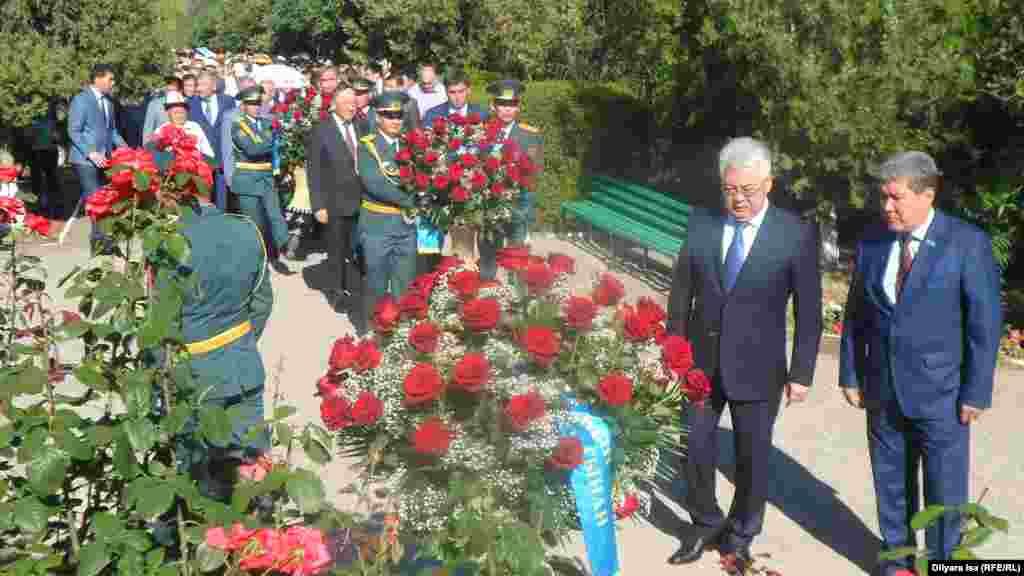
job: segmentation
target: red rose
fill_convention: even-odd
[[[272,121],[272,130],[277,131],[281,129],[282,125],[279,119],[277,118],[273,118]]]
[[[484,168],[489,174],[493,174],[497,172],[501,165],[500,159],[490,156],[485,160]]]
[[[573,258],[564,254],[558,253],[552,253],[548,255],[547,261],[552,270],[557,274],[566,274],[571,275],[575,273],[575,262]]]
[[[423,354],[431,354],[436,351],[441,333],[439,329],[432,323],[428,322],[424,322],[416,325],[410,332],[409,337],[409,342],[415,350]]]
[[[351,404],[341,396],[333,395],[326,397],[321,401],[320,410],[322,421],[329,430],[334,431],[349,427],[354,423],[351,412]]]
[[[87,198],[85,211],[95,222],[106,217],[114,214],[114,207],[121,199],[120,194],[112,188],[104,187],[97,190]],[[0,203],[0,212],[6,212],[3,207]]]
[[[448,177],[451,182],[456,183],[460,182],[462,177],[464,173],[464,168],[460,164],[456,163],[451,163],[448,168]]]
[[[444,389],[444,383],[438,371],[431,364],[421,363],[413,367],[404,379],[405,405],[412,406],[428,403],[439,397]]]
[[[548,291],[553,285],[556,278],[555,274],[547,264],[543,263],[530,263],[520,274],[530,293],[534,295],[542,294]]]
[[[689,401],[696,405],[700,405],[707,399],[711,392],[711,385],[710,381],[702,369],[696,369],[686,373],[686,381],[684,387],[684,391]]]
[[[378,367],[382,358],[382,352],[378,350],[374,341],[370,339],[361,341],[358,347],[358,353],[355,362],[356,369],[360,372],[364,372]]]
[[[834,323],[831,328],[833,334],[840,335],[842,334],[843,328],[843,323],[840,321]]]
[[[442,455],[446,453],[450,444],[452,437],[452,433],[444,422],[438,418],[432,418],[423,422],[413,434],[412,443],[414,448],[418,453],[431,455]]]
[[[24,223],[26,227],[35,232],[41,236],[48,236],[50,231],[50,221],[46,218],[32,213],[25,215]]]
[[[487,185],[488,180],[486,175],[482,172],[477,171],[473,173],[470,179],[470,183],[471,187],[475,190],[483,190]]]
[[[523,179],[522,172],[519,166],[515,165],[511,165],[506,168],[506,176],[508,180],[512,185],[517,186],[521,185]]]
[[[316,89],[311,86],[306,89],[305,100],[306,104],[310,104],[313,100],[316,95]]]
[[[376,329],[383,332],[388,332],[392,330],[399,319],[401,314],[401,309],[391,296],[384,296],[376,304],[373,316],[373,323]]]
[[[409,287],[409,291],[415,291],[419,293],[425,298],[429,298],[432,293],[438,274],[435,272],[430,272],[422,274],[412,281]]]
[[[426,147],[428,143],[426,136],[422,130],[423,129],[416,129],[408,133],[407,139],[413,146],[417,148],[422,149]]]
[[[506,189],[504,184],[499,181],[492,184],[490,191],[490,195],[494,197],[501,197],[505,193]]]
[[[289,105],[293,103],[297,100],[299,90],[295,89],[288,91],[285,98],[285,102]]]
[[[457,295],[462,300],[469,300],[474,298],[480,288],[481,282],[479,272],[467,270],[455,273],[450,276],[448,282],[449,289]]]
[[[449,115],[448,120],[453,124],[457,126],[462,126],[466,124],[466,119],[463,115],[456,113]]]
[[[485,355],[481,353],[467,353],[455,366],[452,373],[452,383],[459,388],[473,393],[481,391],[485,387],[489,380],[490,376],[490,365]]]
[[[659,323],[667,319],[667,315],[663,307],[649,297],[645,296],[638,299],[636,306],[637,312],[647,316],[650,322],[655,323]]]
[[[535,391],[531,391],[527,393],[515,395],[511,397],[505,407],[505,414],[512,429],[520,432],[525,430],[531,423],[544,416],[546,410],[546,406],[544,401],[540,394]]]
[[[664,367],[679,377],[684,377],[694,364],[692,348],[689,341],[677,335],[670,335],[665,338],[661,344],[662,350],[662,360]]]
[[[485,332],[494,329],[497,325],[501,316],[501,310],[499,302],[491,297],[486,299],[474,299],[467,302],[463,305],[462,312],[462,320],[464,325],[471,330],[478,332]]]
[[[356,425],[363,426],[372,426],[383,415],[383,402],[372,393],[368,391],[365,391],[360,394],[351,410],[351,415]]]
[[[448,176],[444,174],[438,174],[433,177],[432,181],[432,185],[434,189],[441,190],[446,190],[450,183]]]
[[[295,122],[300,122],[303,116],[302,111],[301,109],[296,109],[293,113],[293,118]]]
[[[477,158],[473,155],[469,153],[460,155],[459,159],[461,164],[466,168],[470,168],[474,167],[477,163]]]
[[[473,112],[468,115],[467,120],[468,124],[475,125],[481,123],[481,115],[477,112]]]
[[[452,256],[443,256],[441,259],[435,269],[435,273],[439,275],[443,275],[452,269],[460,266],[462,262],[459,258]]]
[[[458,138],[454,138],[448,142],[448,149],[453,152],[458,151],[463,145],[463,140]]]
[[[341,381],[330,373],[320,378],[317,383],[317,388],[318,394],[321,398],[325,398],[337,395],[338,388],[340,387]]]
[[[613,374],[607,376],[601,380],[597,387],[597,391],[602,400],[611,406],[622,406],[629,403],[632,399],[633,391],[633,383],[629,378],[621,374]]]
[[[438,161],[439,157],[438,153],[433,150],[428,150],[424,156],[424,160],[428,165],[432,165]]]
[[[522,344],[532,359],[539,365],[543,367],[548,367],[556,360],[561,350],[561,343],[559,337],[552,329],[542,326],[532,326],[525,329],[522,338]]]
[[[10,223],[16,221],[17,218],[25,213],[25,207],[23,202],[19,199],[12,197],[2,197],[0,200],[0,223]],[[101,189],[92,195],[94,196],[103,189]],[[88,203],[87,208],[88,211]]]
[[[332,348],[329,358],[329,365],[332,370],[341,371],[353,367],[359,354],[359,349],[352,336],[345,336],[336,340]]]
[[[434,133],[438,134],[442,134],[446,133],[447,129],[447,122],[445,118],[441,117],[436,117],[432,123],[431,127]]]
[[[502,159],[507,163],[514,163],[521,158],[521,150],[518,144],[513,140],[506,140],[502,147]]]
[[[621,505],[617,506],[615,509],[616,519],[624,519],[633,515],[639,508],[640,504],[638,499],[634,495],[630,494],[625,497]]]
[[[454,186],[450,192],[449,196],[452,201],[462,203],[468,201],[470,197],[469,191],[464,188],[460,186]]]
[[[395,161],[401,163],[409,162],[411,159],[411,150],[407,147],[403,147],[395,154]]]
[[[429,187],[431,179],[427,174],[423,172],[418,172],[415,177],[415,183],[417,187],[421,190],[425,190]]]
[[[399,178],[404,181],[412,180],[414,172],[411,166],[407,164],[404,164],[399,167]]]
[[[18,176],[18,171],[15,167],[11,166],[0,168],[0,183],[7,183],[12,182],[16,180]]]
[[[582,463],[583,459],[583,448],[579,439],[575,437],[561,437],[559,441],[558,445],[549,459],[549,463],[554,467],[565,470],[572,470]]]
[[[625,289],[621,281],[609,273],[603,273],[600,278],[597,286],[594,292],[594,300],[598,305],[607,306],[612,306],[618,303],[625,294]]]
[[[530,264],[530,257],[529,248],[524,246],[509,246],[498,250],[496,257],[497,265],[508,270],[523,270]]]
[[[403,316],[410,318],[424,319],[427,315],[428,309],[428,303],[424,297],[419,293],[415,291],[409,291],[403,296],[399,302],[399,307]]]
[[[655,316],[652,316],[644,311],[628,308],[624,318],[623,334],[625,339],[632,342],[641,342],[653,338],[660,323],[654,321]]]
[[[597,312],[597,308],[589,298],[573,296],[568,298],[564,306],[565,324],[571,328],[580,331],[585,331],[590,329]]]

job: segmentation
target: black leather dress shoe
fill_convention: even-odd
[[[679,565],[692,563],[700,559],[706,549],[716,547],[722,535],[724,526],[716,528],[696,528],[694,532],[683,536],[679,549],[667,560],[670,565]]]

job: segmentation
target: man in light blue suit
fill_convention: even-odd
[[[189,119],[199,124],[203,130],[215,153],[217,165],[214,175],[216,192],[214,198],[216,206],[223,211],[227,209],[224,176],[223,178],[222,126],[229,110],[236,106],[235,99],[217,92],[217,76],[211,72],[205,71],[200,74],[197,84],[197,95],[190,99],[189,108]]]
[[[839,382],[849,404],[866,410],[870,459],[873,473],[880,527],[885,549],[917,545],[909,521],[919,508],[917,469],[924,464],[924,504],[961,505],[968,501],[970,425],[992,404],[993,382],[1002,325],[999,272],[994,261],[990,238],[978,228],[934,209],[934,200],[942,177],[932,158],[923,152],[904,152],[890,157],[879,168],[884,225],[868,230],[858,245],[854,272],[843,325]],[[935,560],[949,559],[960,538],[960,516],[951,512],[926,532],[926,545]],[[910,564],[902,562],[884,562],[880,570],[887,576]]]
[[[76,211],[82,207],[87,199],[106,181],[103,170],[114,149],[127,145],[117,130],[116,109],[110,96],[115,80],[112,66],[103,63],[94,65],[91,72],[91,84],[74,97],[70,107],[68,129],[71,146],[69,158],[77,173],[81,188],[81,196]],[[92,248],[94,253],[101,248],[105,252],[109,250],[104,237],[94,225],[91,234]]]

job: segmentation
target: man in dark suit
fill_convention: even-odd
[[[221,125],[226,116],[226,112],[235,106],[235,99],[216,92],[217,78],[215,74],[205,70],[200,74],[197,84],[197,95],[190,99],[189,119],[199,124],[203,130],[215,153],[215,157],[218,167],[215,172],[215,193],[214,200],[217,207],[222,210],[226,210],[226,203],[225,184],[223,176],[223,159],[221,142],[222,134]]]
[[[82,193],[75,213],[84,206],[86,200],[106,181],[103,170],[114,149],[127,145],[118,130],[116,108],[110,96],[115,81],[113,69],[109,64],[96,64],[91,71],[91,84],[83,89],[72,101],[69,112],[68,129],[71,146],[69,158],[78,176]],[[98,229],[94,222],[91,237],[92,251],[106,252],[110,250],[105,237]]]
[[[487,112],[477,105],[467,102],[471,95],[471,88],[469,76],[463,70],[455,70],[446,77],[448,101],[426,111],[423,117],[423,125],[429,127],[435,118],[439,117],[446,118],[453,114],[459,114],[466,117],[474,113],[478,114],[483,121],[487,118]]]
[[[869,229],[859,243],[843,327],[839,382],[850,405],[866,409],[870,457],[878,505],[880,531],[886,549],[917,545],[908,523],[919,507],[917,469],[923,459],[925,504],[957,506],[968,502],[970,424],[990,405],[1002,325],[999,275],[988,236],[975,227],[932,208],[941,177],[933,159],[922,152],[905,152],[890,157],[879,168],[884,225]],[[960,537],[960,517],[949,513],[926,533],[926,545],[935,560],[948,560]],[[886,575],[910,565],[892,561],[881,566]]]
[[[357,303],[361,278],[355,264],[353,241],[363,190],[363,184],[357,171],[359,133],[354,123],[355,96],[351,86],[340,86],[335,93],[333,111],[328,119],[320,123],[313,135],[308,157],[310,173],[309,179],[312,210],[317,221],[327,226],[329,259],[336,284],[332,287],[334,304],[351,312]]]
[[[685,470],[687,484],[686,505],[695,529],[683,537],[680,549],[668,560],[671,564],[689,563],[699,559],[706,547],[717,546],[722,553],[734,553],[742,566],[751,564],[750,542],[762,531],[767,488],[771,480],[772,431],[783,395],[787,405],[804,400],[812,383],[822,326],[821,280],[815,226],[769,203],[767,197],[772,188],[771,155],[767,145],[750,138],[736,138],[720,151],[719,166],[725,210],[695,210],[691,216],[688,238],[677,259],[669,302],[669,332],[691,340],[696,367],[713,376],[711,397],[701,405],[687,405],[686,416],[690,429]],[[724,516],[715,496],[716,439],[718,423],[727,404],[733,423],[736,466],[736,491],[728,516]],[[787,370],[786,353],[787,304],[792,295],[795,309],[795,328],[791,361]]]

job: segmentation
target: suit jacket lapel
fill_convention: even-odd
[[[905,281],[902,295],[900,299],[901,303],[908,301],[915,296],[915,290],[919,288],[930,273],[935,264],[945,250],[945,245],[948,240],[947,236],[948,230],[948,221],[942,213],[936,211],[932,222],[926,234],[924,241],[920,242],[909,274]]]
[[[880,239],[866,248],[872,252],[866,255],[865,262],[866,270],[864,270],[865,292],[876,304],[880,310],[891,314],[894,304],[887,294],[885,287],[885,276],[893,244],[897,239],[896,234],[888,233],[882,235]]]
[[[752,245],[749,249],[746,257],[743,262],[736,280],[736,286],[740,285],[744,278],[750,274],[749,270],[758,268],[757,260],[763,258],[765,254],[771,253],[771,244],[774,232],[774,206],[769,205],[759,228],[756,232]],[[723,261],[725,256],[722,252],[720,236],[719,241],[719,250],[721,257],[716,261],[724,268]],[[723,231],[725,223],[723,218]]]
[[[712,228],[710,252],[712,256],[713,263],[714,279],[715,284],[721,293],[725,293],[722,279],[724,271],[723,261],[724,255],[722,247],[722,242],[726,217],[723,211],[717,213],[713,223]]]

